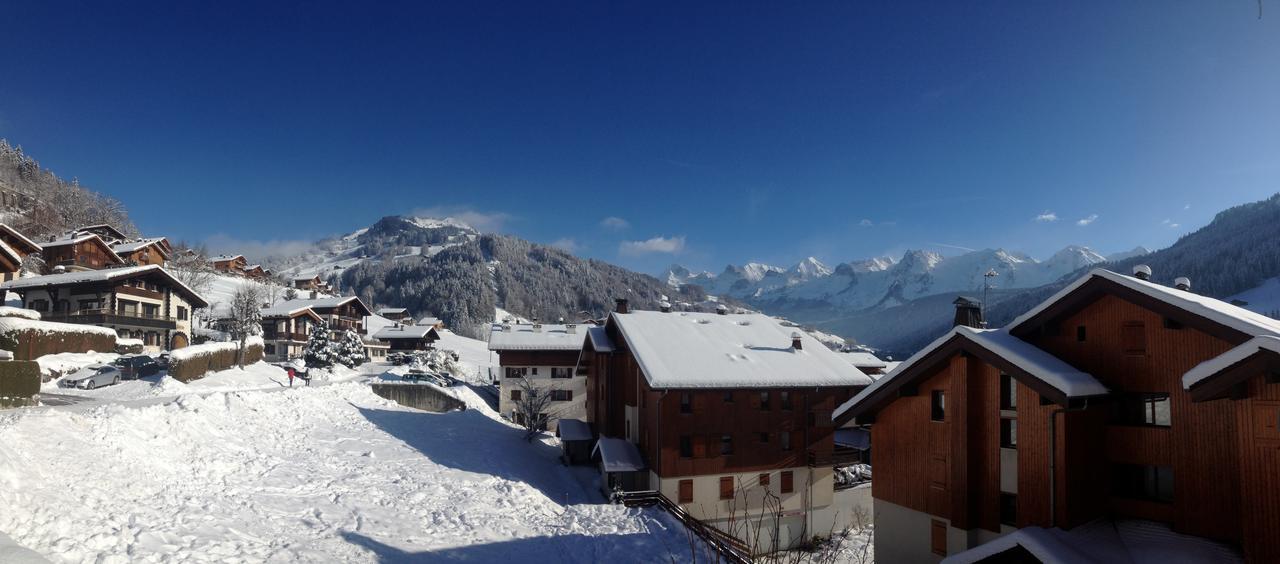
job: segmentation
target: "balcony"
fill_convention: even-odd
[[[42,320],[79,324],[96,325],[124,325],[138,327],[160,329],[176,329],[177,319],[170,316],[158,315],[149,315],[141,312],[115,311],[108,309],[83,309],[63,312],[42,313]]]
[[[307,342],[309,338],[309,335],[304,333],[300,333],[276,331],[265,331],[262,336],[264,340],[273,341]]]

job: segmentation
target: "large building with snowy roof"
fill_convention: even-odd
[[[1141,268],[1132,276],[1094,269],[998,331],[958,325],[835,410],[837,426],[870,425],[875,453],[874,505],[876,557],[892,562],[936,562],[940,556],[954,562],[1140,562],[1146,555],[1091,543],[1097,531],[1137,530],[1136,537],[1115,541],[1131,547],[1157,530],[1177,548],[1177,562],[1280,561],[1280,398],[1280,322],[1191,291],[1189,280],[1178,279],[1176,289],[1151,282],[1149,269]]]
[[[147,352],[186,347],[192,340],[191,314],[194,309],[208,306],[207,301],[161,267],[154,264],[54,274],[16,279],[0,284],[0,289],[15,292],[22,297],[24,307],[39,312],[45,320],[107,327],[116,331],[119,337],[141,339]]]
[[[491,326],[488,349],[498,354],[499,410],[502,415],[520,424],[533,415],[529,402],[524,402],[524,395],[535,389],[540,394],[550,394],[550,403],[541,412],[548,430],[556,431],[560,419],[584,419],[586,415],[586,377],[575,373],[574,368],[583,345],[586,329],[575,324],[543,324],[536,321],[532,323],[518,323],[507,321]],[[433,325],[419,325],[415,327],[433,328]]]
[[[607,469],[605,489],[654,489],[700,520],[733,537],[745,552],[760,553],[789,548],[837,528],[838,509],[834,506],[834,445],[831,415],[837,405],[871,382],[870,378],[812,336],[764,315],[631,310],[621,301],[602,327],[590,328],[577,369],[587,375],[588,418],[600,437],[622,440],[633,450],[623,461],[640,460],[644,465],[624,475],[608,457],[619,456],[617,447],[595,451],[601,467]]]

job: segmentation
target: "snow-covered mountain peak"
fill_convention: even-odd
[[[1046,269],[1054,275],[1060,276],[1072,273],[1082,268],[1088,267],[1099,263],[1106,262],[1107,258],[1087,247],[1071,245],[1057,252],[1044,262]]]
[[[1152,253],[1152,251],[1144,246],[1138,246],[1131,250],[1115,253],[1106,256],[1107,261],[1112,262],[1117,262],[1131,258],[1146,255]]]
[[[476,231],[473,227],[465,222],[452,217],[438,218],[412,216],[404,219],[417,226],[426,229],[436,229],[444,227],[451,227],[469,231]]]
[[[763,279],[770,273],[783,273],[785,269],[761,263],[752,262],[739,267],[730,266],[726,267],[726,272],[732,272],[744,279],[757,282]]]
[[[832,273],[832,269],[814,257],[810,256],[795,265],[787,272],[798,278],[805,280],[827,276]]]

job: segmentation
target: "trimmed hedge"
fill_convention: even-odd
[[[38,363],[31,361],[0,361],[0,407],[21,407],[35,404],[34,398],[39,393],[41,384],[41,372]]]
[[[189,382],[204,377],[207,373],[226,369],[236,366],[237,349],[232,343],[211,343],[203,345],[193,345],[193,347],[208,347],[209,350],[190,355],[184,355],[180,358],[171,358],[168,375],[182,382]],[[249,343],[246,348],[245,361],[246,365],[261,361],[263,357],[263,345],[255,343]],[[217,345],[233,345],[229,347]]]
[[[116,334],[110,330],[94,331],[102,328],[80,325],[30,320],[18,318],[0,318],[0,349],[12,351],[16,360],[32,360],[47,354],[68,353],[82,353],[91,351],[106,352],[114,351],[116,347]]]

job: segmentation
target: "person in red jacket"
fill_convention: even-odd
[[[291,366],[286,368],[289,382],[289,387],[293,386],[295,375],[295,368]]]

